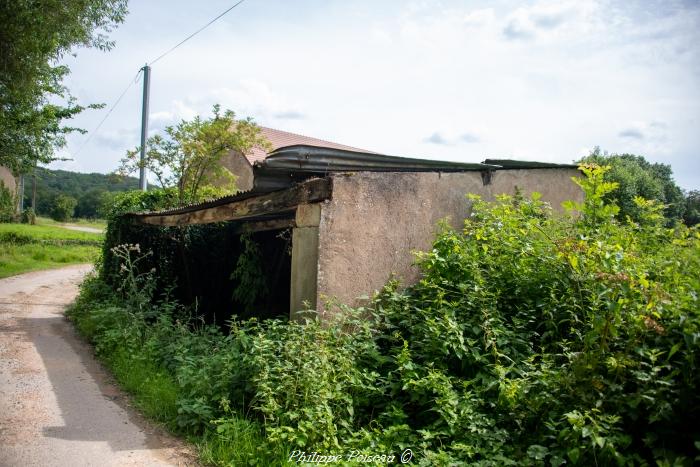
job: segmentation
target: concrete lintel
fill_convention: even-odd
[[[290,296],[290,320],[302,320],[305,314],[297,312],[310,309],[315,309],[317,305],[317,284],[319,249],[319,227],[298,227],[293,229],[292,240],[292,250]]]
[[[321,211],[321,207],[320,203],[315,203],[313,204],[301,204],[297,207],[296,214],[296,225],[299,227],[318,227],[320,223]]]

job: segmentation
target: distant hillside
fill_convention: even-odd
[[[38,168],[37,173],[36,204],[35,211],[41,215],[49,215],[55,199],[58,194],[63,194],[75,198],[78,202],[75,211],[75,217],[91,218],[99,217],[100,204],[109,198],[109,193],[138,189],[138,179],[133,177],[120,177],[112,174],[108,175],[97,173],[80,173],[61,170]],[[25,206],[31,206],[33,179],[28,175],[25,179]]]

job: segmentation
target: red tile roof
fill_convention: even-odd
[[[271,152],[279,148],[296,145],[303,145],[360,152],[369,153],[374,153],[374,152],[336,143],[283,131],[260,126],[261,132],[269,141],[272,146]],[[251,164],[257,161],[264,160],[268,154],[265,150],[258,147],[253,147],[246,157]]]

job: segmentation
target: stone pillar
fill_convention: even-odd
[[[311,308],[315,310],[317,303],[317,285],[319,250],[319,228],[321,208],[319,203],[315,204],[299,205],[296,212],[296,226],[293,230],[292,243],[290,298],[290,320],[300,320],[304,315],[297,312]]]

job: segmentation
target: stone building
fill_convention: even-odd
[[[517,190],[526,195],[536,191],[557,210],[565,200],[582,200],[583,192],[570,179],[579,174],[575,166],[555,164],[488,159],[481,163],[459,163],[388,156],[316,139],[270,129],[262,129],[274,148],[268,153],[258,150],[245,155],[232,153],[224,164],[238,176],[243,192],[212,201],[168,211],[133,214],[138,223],[165,226],[200,224],[225,221],[239,224],[241,232],[291,231],[291,254],[288,259],[289,303],[282,304],[292,315],[308,306],[322,312],[329,298],[351,305],[358,304],[358,297],[370,295],[381,288],[390,277],[398,277],[407,285],[419,279],[412,251],[429,249],[439,221],[446,218],[457,227],[469,213],[470,205],[465,195],[476,194],[488,200],[502,193],[513,194]]]
[[[4,166],[0,166],[0,181],[2,181],[4,187],[10,191],[10,193],[14,195],[17,189],[17,182],[16,178],[12,172],[8,168]]]

